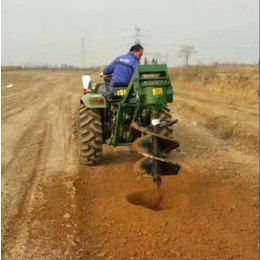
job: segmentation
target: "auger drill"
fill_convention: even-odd
[[[173,101],[173,90],[166,65],[142,65],[137,67],[129,84],[115,84],[112,88],[112,90],[108,90],[108,78],[106,77],[104,83],[98,83],[94,90],[87,91],[85,95],[81,97],[81,104],[78,109],[76,122],[79,145],[80,162],[90,165],[96,165],[101,158],[102,146],[103,143],[115,146],[129,145],[133,144],[134,148],[145,157],[136,163],[143,173],[152,176],[154,183],[159,187],[162,181],[160,176],[167,175],[175,175],[179,173],[180,166],[172,161],[169,157],[169,152],[180,146],[173,138],[173,132],[172,127],[178,120],[172,120],[170,111],[167,104]]]

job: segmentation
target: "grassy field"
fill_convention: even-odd
[[[20,66],[1,66],[1,72],[7,71],[11,71],[22,70],[22,67]]]
[[[170,75],[174,83],[175,89],[180,89],[194,91],[198,92],[213,93],[220,96],[224,96],[233,99],[253,101],[253,102],[258,101],[259,91],[259,66],[249,66],[233,65],[231,66],[194,66],[183,68],[174,68],[170,69]]]

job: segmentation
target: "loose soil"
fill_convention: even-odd
[[[157,189],[151,179],[139,180],[134,171],[134,163],[142,157],[130,147],[118,147],[104,146],[104,156],[100,165],[93,167],[87,167],[78,163],[78,158],[76,141],[71,133],[71,118],[81,95],[81,72],[39,71],[11,71],[2,73],[2,228],[2,259],[38,259],[154,259],[158,260],[177,259],[207,259],[211,260],[230,259],[258,259],[258,212],[259,208],[258,195],[258,105],[249,103],[241,103],[206,94],[177,89],[175,101],[170,107],[174,118],[180,119],[174,130],[174,138],[180,142],[181,148],[171,155],[174,160],[181,164],[182,168],[178,176],[164,177],[161,188]],[[5,87],[12,83],[12,88]],[[96,74],[93,79],[98,80]]]

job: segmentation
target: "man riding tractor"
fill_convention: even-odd
[[[145,157],[136,163],[135,169],[139,168],[141,176],[147,174],[151,176],[158,187],[161,185],[161,176],[166,175],[175,175],[179,173],[180,166],[172,161],[172,159],[168,156],[170,151],[175,149],[180,145],[172,137],[173,131],[172,126],[178,120],[172,120],[172,116],[167,104],[173,101],[173,89],[166,65],[140,65],[140,60],[143,54],[143,47],[138,44],[131,47],[128,54],[117,57],[111,64],[106,67],[101,75],[104,76],[104,82],[96,84],[92,90],[92,81],[90,75],[84,75],[83,80],[84,94],[81,98],[76,114],[75,131],[78,140],[79,156],[80,162],[87,165],[96,165],[102,158],[102,144],[117,146],[122,146],[133,145],[134,149]]]
[[[107,94],[112,89],[113,85],[128,85],[132,77],[136,67],[140,64],[140,60],[143,54],[143,47],[139,44],[137,44],[132,46],[127,54],[119,56],[100,73],[100,77],[106,76],[104,79],[105,83],[97,83],[95,86],[96,91],[100,94]],[[83,81],[83,86],[84,94],[92,90],[92,81],[90,75],[86,75],[82,77]]]
[[[102,75],[100,76],[113,74],[109,86],[110,90],[114,84],[129,84],[136,67],[140,64],[140,60],[143,54],[143,47],[139,44],[137,44],[132,46],[127,54],[119,56],[109,65],[105,68],[101,74]]]

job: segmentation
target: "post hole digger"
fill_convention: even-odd
[[[180,145],[172,137],[173,132],[172,127],[178,120],[172,120],[167,104],[173,101],[173,90],[166,65],[141,65],[136,68],[132,78],[129,84],[114,84],[109,91],[108,84],[111,77],[107,76],[104,77],[104,83],[100,83],[96,84],[95,89],[91,90],[91,77],[86,77],[83,81],[85,92],[80,101],[80,105],[77,110],[76,116],[75,129],[78,141],[80,162],[89,165],[94,165],[98,163],[102,156],[102,144],[106,143],[110,145],[117,146],[132,145],[136,151],[145,157],[136,163],[140,168],[144,174],[148,174],[152,177],[155,184],[159,187],[162,181],[161,176],[178,174],[180,166],[172,161],[169,157],[169,152],[175,149]]]

